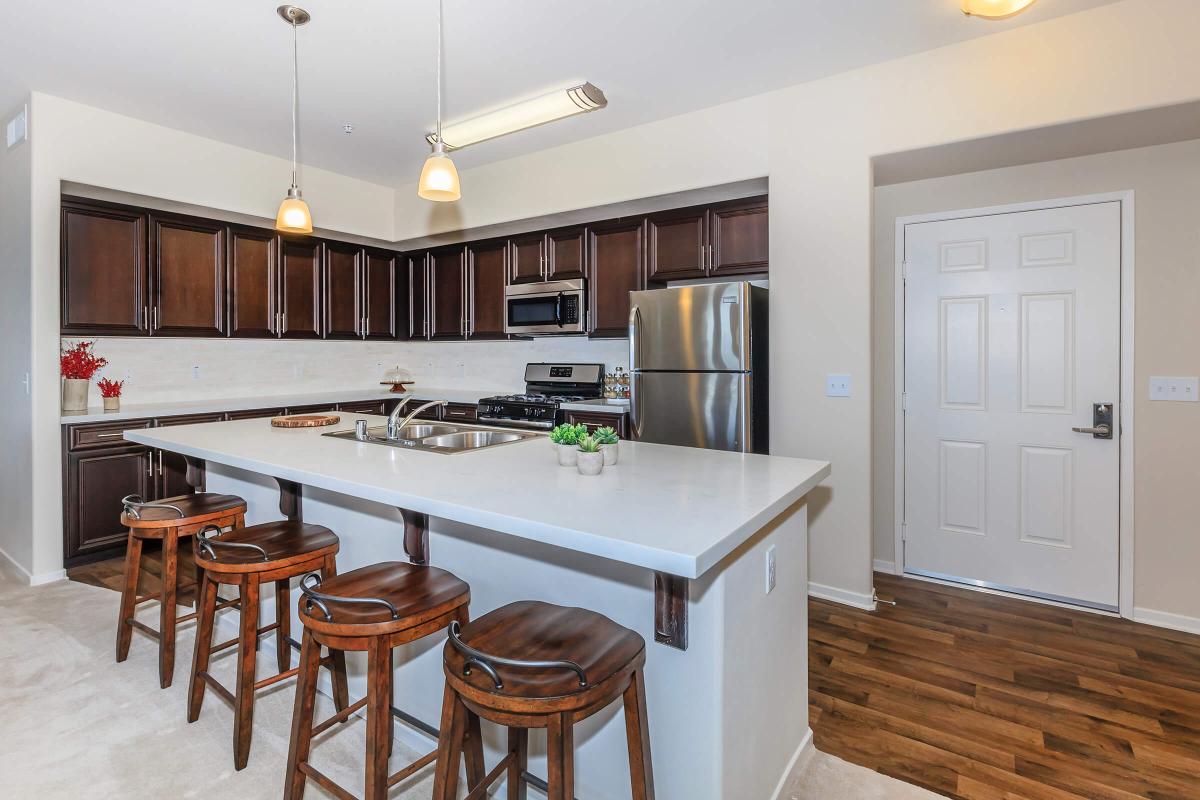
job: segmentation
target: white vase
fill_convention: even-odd
[[[105,397],[103,400],[103,410],[106,412],[116,412],[120,410],[120,397]]]
[[[63,382],[61,411],[87,411],[88,393],[90,381],[83,379],[64,378]]]
[[[580,474],[585,475],[599,475],[605,464],[604,454],[601,452],[587,452],[577,451],[577,468]]]
[[[604,466],[612,466],[618,464],[619,450],[619,442],[616,443],[600,445],[600,450],[603,455],[603,460]]]
[[[578,458],[579,452],[576,444],[559,444],[557,452],[558,462],[560,466],[576,466],[578,462]]]

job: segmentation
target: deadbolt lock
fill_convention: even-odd
[[[1113,405],[1106,403],[1093,404],[1093,425],[1089,427],[1072,427],[1073,432],[1090,434],[1097,439],[1113,439]]]

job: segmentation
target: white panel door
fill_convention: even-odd
[[[954,579],[1116,610],[1118,602],[1119,534],[1119,450],[1117,433],[1109,441],[1071,430],[1093,424],[1093,403],[1112,405],[1114,430],[1119,433],[1120,275],[1120,203],[1101,203],[905,225],[904,246],[907,274],[905,288],[904,571]]]

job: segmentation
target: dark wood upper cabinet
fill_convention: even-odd
[[[276,337],[277,290],[277,253],[276,236],[271,232],[250,228],[231,227],[228,234],[229,294],[229,330],[232,337]]]
[[[365,339],[392,339],[396,337],[399,329],[397,318],[398,307],[396,287],[397,265],[399,258],[396,254],[383,251],[366,250],[363,269],[364,279],[364,329]]]
[[[329,241],[325,243],[324,297],[324,331],[327,339],[348,339],[361,338],[363,334],[365,311],[363,307],[363,277],[364,253],[363,248],[355,245]]]
[[[150,330],[152,335],[201,336],[222,336],[226,329],[226,245],[227,227],[222,223],[199,219],[152,215],[149,219],[151,315]]]
[[[590,265],[589,300],[589,335],[597,337],[623,337],[628,334],[629,292],[645,288],[644,256],[645,252],[645,224],[641,218],[632,220],[619,220],[590,226],[588,236],[588,258]]]
[[[737,201],[712,207],[709,213],[709,232],[710,246],[709,274],[714,276],[759,273],[767,273],[769,264],[769,247],[768,202],[765,196],[743,201]]]
[[[509,283],[515,284],[537,282],[545,280],[546,270],[546,236],[544,231],[510,238],[508,242],[509,246]]]
[[[651,214],[647,217],[648,245],[648,280],[655,281],[701,278],[706,277],[707,251],[707,212],[703,207]]]
[[[471,339],[505,338],[505,302],[504,298],[507,248],[504,240],[473,244],[467,247],[466,254],[469,305],[468,314],[468,334]]]
[[[64,334],[144,335],[150,331],[147,260],[147,217],[145,213],[113,207],[101,207],[63,201],[61,212],[61,329]]]
[[[428,253],[409,254],[406,258],[408,265],[408,309],[409,313],[408,338],[418,340],[427,339],[429,335],[429,280]]]
[[[429,252],[429,270],[431,318],[430,322],[431,338],[436,339],[464,338],[466,325],[466,300],[464,259],[465,247],[455,246]]]
[[[586,227],[576,227],[549,232],[547,236],[547,245],[548,259],[547,276],[548,280],[585,279],[587,272],[587,248]]]
[[[319,301],[321,292],[323,245],[318,239],[296,239],[280,237],[280,262],[281,280],[279,288],[281,320],[278,328],[284,338],[321,338],[321,311]]]

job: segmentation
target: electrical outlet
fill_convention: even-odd
[[[827,374],[826,395],[830,397],[851,397],[851,376],[847,374]]]
[[[299,364],[294,364],[292,370],[293,374],[293,378],[300,378],[304,376],[305,371],[303,365]]]
[[[198,365],[193,365],[191,373],[192,380],[199,380],[201,376],[201,367]]]
[[[765,565],[765,593],[769,593],[775,588],[777,576],[776,567],[776,546],[772,545],[766,550]]]
[[[1151,376],[1149,380],[1149,399],[1160,401],[1193,402],[1200,402],[1200,378],[1194,377],[1173,377]]]

